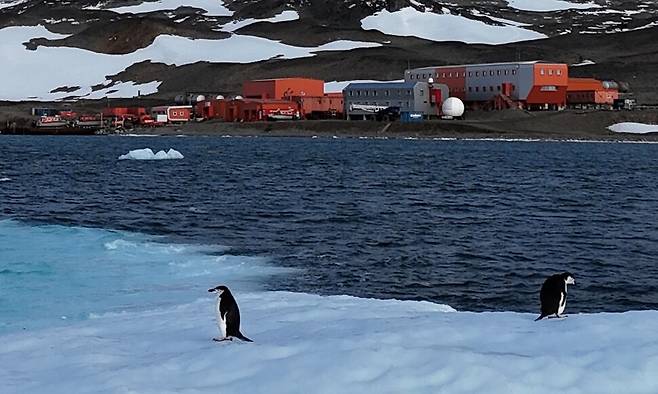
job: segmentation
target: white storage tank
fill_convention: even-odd
[[[444,101],[442,107],[442,111],[443,115],[456,118],[463,116],[465,109],[464,103],[460,99],[456,97],[450,97]]]

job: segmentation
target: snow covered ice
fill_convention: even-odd
[[[619,123],[609,126],[608,129],[614,132],[621,133],[646,134],[647,133],[658,133],[658,125],[628,122],[622,122],[624,123]]]
[[[142,149],[132,150],[125,154],[118,157],[119,160],[156,160],[179,159],[183,159],[184,157],[181,153],[172,148],[167,151],[161,150],[154,154],[150,148],[146,148]]]
[[[568,318],[533,322],[537,314],[506,312],[484,313],[457,312],[449,306],[425,302],[369,299],[260,290],[259,282],[266,276],[287,273],[261,258],[225,255],[231,250],[221,246],[168,244],[146,235],[98,229],[57,226],[32,226],[12,221],[0,221],[0,278],[20,275],[21,281],[8,281],[0,299],[0,315],[11,323],[0,327],[0,378],[3,394],[43,392],[50,393],[312,393],[658,393],[658,311],[572,315]],[[228,284],[240,305],[242,318],[241,331],[256,342],[214,342],[210,339],[218,335],[214,314],[215,298],[207,294],[207,287]]]
[[[45,392],[52,393],[90,392],[193,393],[237,392],[244,393],[541,393],[658,393],[658,311],[617,314],[574,315],[567,319],[533,322],[535,315],[514,313],[475,313],[453,312],[450,307],[423,302],[361,299],[344,296],[325,297],[283,292],[243,292],[238,289],[233,292],[241,308],[243,333],[255,340],[253,344],[235,342],[216,344],[210,338],[218,335],[213,313],[214,299],[208,297],[189,304],[149,311],[105,315],[65,327],[5,335],[0,353],[0,380],[5,382],[5,393]]]

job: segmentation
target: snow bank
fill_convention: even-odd
[[[214,319],[214,298],[207,297],[190,304],[150,311],[103,315],[71,326],[5,335],[0,348],[0,379],[3,383],[3,393],[47,392],[52,393],[80,392],[199,393],[233,392],[254,393],[537,393],[658,393],[658,311],[615,314],[572,315],[568,319],[533,322],[535,315],[514,313],[454,313],[450,307],[423,302],[361,299],[344,296],[327,297],[281,292],[243,292],[234,290],[242,315],[242,330],[254,343],[231,342],[215,343],[210,339],[218,334]]]
[[[109,55],[76,48],[62,47],[39,47],[34,51],[26,50],[22,43],[38,37],[53,39],[65,38],[66,35],[51,33],[42,25],[30,27],[9,27],[0,29],[0,53],[6,54],[7,61],[2,64],[4,72],[0,74],[0,100],[18,101],[27,99],[46,100],[55,100],[71,96],[97,98],[104,95],[112,97],[134,97],[140,89],[142,94],[154,93],[161,82],[156,81],[140,85],[128,82],[92,93],[90,87],[104,82],[107,75],[115,75],[133,64],[145,61],[157,62],[177,66],[195,63],[199,61],[241,63],[249,63],[279,57],[288,59],[314,56],[315,52],[374,47],[382,45],[378,43],[362,42],[341,40],[316,47],[297,47],[264,38],[233,34],[230,38],[218,40],[202,39],[192,39],[169,35],[159,35],[150,46],[125,55]],[[72,92],[49,93],[50,91],[63,86],[81,86],[79,90]],[[42,73],[43,64],[50,64],[49,73]]]
[[[192,7],[205,10],[204,14],[210,16],[232,16],[233,12],[226,8],[222,0],[160,0],[152,2],[144,2],[137,5],[112,8],[107,10],[119,13],[131,13],[135,14],[140,13],[145,13],[157,11],[174,10],[180,7]]]
[[[181,153],[171,148],[166,153],[163,149],[154,154],[150,148],[145,148],[143,149],[131,150],[126,154],[119,156],[117,160],[155,160],[178,159],[183,159],[184,157]]]
[[[412,36],[435,41],[459,41],[467,43],[500,44],[545,38],[546,35],[514,25],[516,22],[510,21],[506,26],[495,26],[461,16],[448,14],[438,14],[431,12],[421,12],[412,7],[407,7],[398,11],[392,12],[383,10],[361,20],[361,27],[366,30],[377,30],[387,34],[399,36]]]
[[[600,6],[592,2],[584,3],[574,3],[569,1],[559,0],[507,0],[508,6],[516,9],[525,11],[542,12],[558,11],[570,9],[584,9],[599,8]]]
[[[385,81],[371,80],[352,80],[348,81],[335,81],[325,82],[324,86],[324,90],[326,93],[337,92],[342,92],[345,87],[351,83],[376,83],[399,82],[404,82],[404,80]]]
[[[658,125],[644,124],[640,123],[626,122],[622,122],[624,123],[619,123],[609,126],[608,129],[614,132],[621,133],[632,133],[639,134],[654,133],[658,133]]]
[[[222,26],[221,31],[232,32],[237,30],[241,28],[255,23],[264,22],[275,23],[291,21],[298,20],[300,15],[295,11],[290,10],[286,10],[270,18],[260,19],[250,18],[243,20],[238,21],[236,20]]]

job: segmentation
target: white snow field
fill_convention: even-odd
[[[119,13],[131,13],[135,14],[152,12],[157,11],[174,10],[180,7],[193,7],[205,10],[204,14],[210,16],[232,16],[234,13],[224,6],[224,2],[220,0],[159,0],[157,1],[147,1],[137,5],[112,8],[107,10]],[[98,9],[102,7],[96,5],[93,9]]]
[[[648,124],[628,122],[622,122],[609,126],[608,129],[614,132],[619,133],[647,134],[648,133],[658,133],[658,125],[652,124]]]
[[[149,148],[142,149],[132,150],[126,154],[118,156],[118,160],[162,160],[179,159],[183,159],[184,157],[180,152],[172,148],[167,151],[161,150],[154,154],[154,152]]]
[[[600,8],[600,6],[593,2],[581,3],[577,3],[568,1],[560,0],[507,0],[509,7],[524,11],[545,12],[566,10],[571,9],[585,9]]]
[[[67,36],[50,32],[42,25],[30,27],[20,26],[0,29],[0,53],[3,53],[3,73],[0,73],[0,100],[19,101],[28,99],[41,100],[54,100],[72,96],[98,98],[103,92],[92,92],[91,86],[106,82],[107,76],[119,73],[132,64],[147,60],[180,66],[200,61],[242,63],[254,62],[278,57],[285,58],[297,58],[314,56],[315,52],[328,51],[338,51],[381,46],[379,43],[339,40],[315,47],[297,47],[264,38],[234,34],[229,38],[219,40],[201,39],[192,39],[169,35],[159,35],[150,46],[125,55],[114,55],[102,54],[82,49],[65,47],[39,47],[34,51],[27,50],[22,44],[33,38],[44,37],[50,39],[64,38]],[[110,97],[134,97],[139,89],[144,94],[156,92],[158,81],[140,85],[121,85],[119,90]],[[77,91],[50,93],[54,89],[65,86],[80,87]],[[49,64],[48,74],[43,72],[43,64]],[[154,75],[156,81],[159,77]]]
[[[254,393],[519,393],[648,393],[658,393],[658,311],[611,314],[573,315],[566,319],[533,322],[535,315],[514,313],[478,313],[452,312],[450,307],[423,302],[362,299],[343,296],[326,297],[282,292],[243,292],[233,289],[241,309],[242,332],[255,343],[232,342],[214,343],[211,338],[219,335],[214,319],[214,298],[208,297],[187,305],[144,312],[109,314],[64,327],[11,334],[0,337],[0,379],[3,383],[3,393]]]
[[[377,30],[389,35],[404,36],[411,36],[436,41],[458,41],[466,43],[499,44],[547,38],[546,35],[517,26],[519,24],[511,21],[505,26],[493,26],[477,20],[473,20],[462,16],[447,14],[438,14],[431,12],[421,12],[412,7],[407,7],[398,11],[392,12],[383,10],[361,20],[361,27],[366,30]]]
[[[235,20],[222,26],[221,30],[228,32],[233,32],[241,28],[255,23],[264,22],[275,23],[291,21],[298,20],[300,15],[295,11],[290,10],[286,10],[270,18],[259,19],[251,18],[246,19],[242,20]]]

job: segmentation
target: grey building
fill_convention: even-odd
[[[348,119],[372,119],[378,110],[390,107],[399,107],[401,112],[421,113],[426,117],[438,115],[438,109],[442,103],[435,104],[431,98],[430,85],[426,82],[383,82],[379,83],[350,83],[343,91],[345,110]],[[431,89],[441,89],[442,99],[448,98],[448,89],[446,85],[434,84]]]

